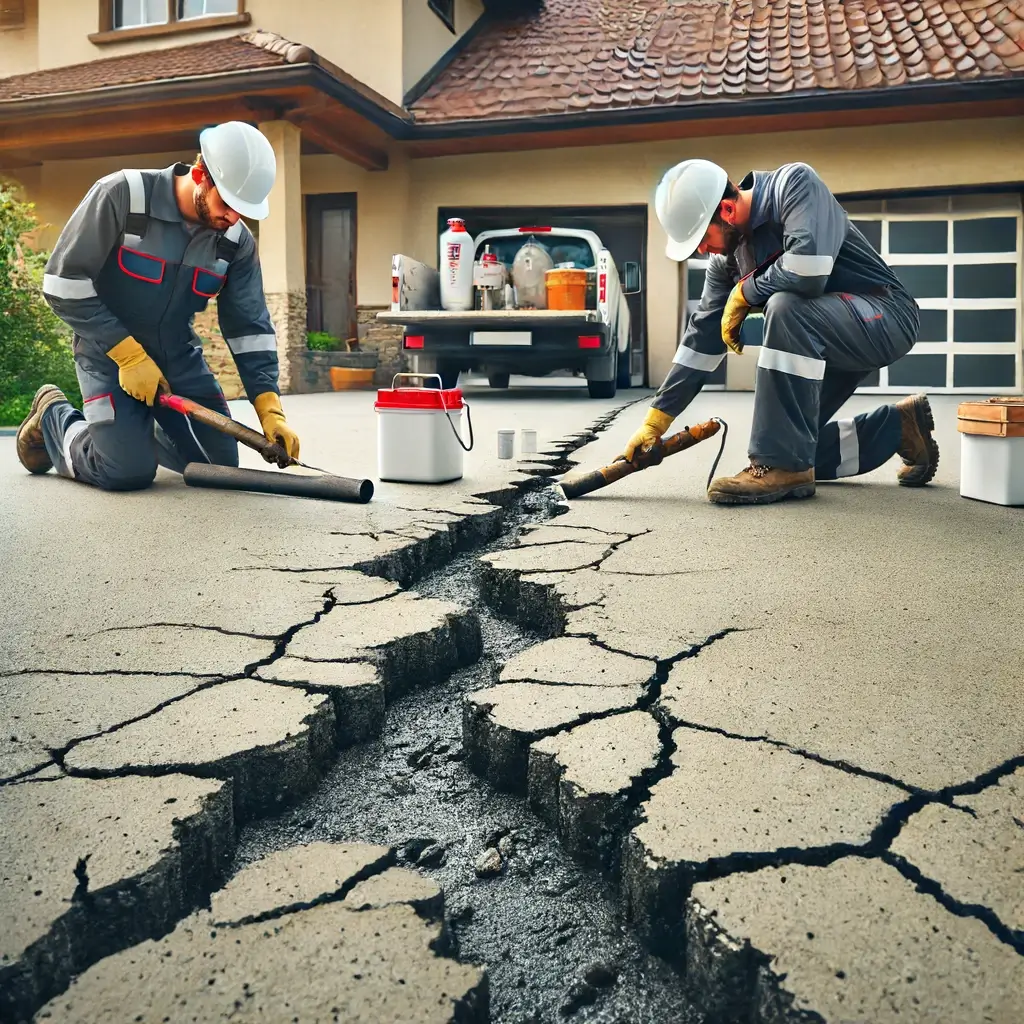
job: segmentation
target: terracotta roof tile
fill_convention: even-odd
[[[933,81],[1002,77],[1024,71],[1024,0],[656,0],[549,0],[537,15],[490,23],[467,45],[410,108],[417,123],[540,115],[549,112],[620,109],[706,100],[723,101],[800,91],[877,89]],[[472,70],[499,67],[505,87],[500,96],[466,89],[465,78]],[[557,92],[549,87],[557,74]]]
[[[103,87],[135,84],[168,78],[187,77],[277,66],[311,58],[308,48],[289,43],[272,49],[258,43],[248,42],[239,35],[212,41],[107,58],[81,64],[64,66],[0,79],[0,100],[14,100],[77,92]],[[259,38],[266,38],[269,34],[259,34]]]

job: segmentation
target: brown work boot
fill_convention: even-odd
[[[815,477],[813,468],[803,471],[790,471],[752,464],[733,477],[721,477],[714,479],[708,489],[708,498],[711,502],[730,504],[756,504],[769,503],[791,498],[809,497],[815,495]]]
[[[56,385],[46,384],[38,389],[33,399],[29,413],[18,429],[16,436],[16,448],[18,457],[22,464],[32,474],[42,474],[52,468],[52,462],[45,447],[41,426],[42,417],[47,408],[55,402],[67,401],[66,396]]]
[[[939,460],[939,448],[931,433],[934,428],[934,420],[928,399],[925,394],[917,394],[898,401],[895,406],[900,415],[902,431],[898,453],[905,465],[898,470],[898,483],[904,486],[923,486],[932,480],[936,473]]]

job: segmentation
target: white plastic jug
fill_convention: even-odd
[[[439,263],[440,285],[440,296],[442,308],[452,311],[473,309],[473,259],[475,247],[473,239],[466,230],[464,221],[459,218],[452,218],[447,221],[449,228],[440,237]]]

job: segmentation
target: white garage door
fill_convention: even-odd
[[[868,381],[860,390],[886,392],[1010,393],[1021,390],[1022,217],[1020,195],[989,196],[965,195],[844,203],[850,216],[915,297],[922,312],[918,341],[909,354]]]

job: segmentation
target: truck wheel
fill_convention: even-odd
[[[488,375],[488,382],[490,387],[497,389],[508,389],[510,380],[510,373],[506,372],[492,373]]]
[[[593,399],[603,399],[612,398],[616,395],[617,384],[615,379],[608,381],[597,381],[589,380],[587,381],[589,396]]]
[[[631,352],[629,348],[624,352],[617,353],[617,364],[616,381],[619,389],[627,389],[632,387],[631,366]]]
[[[435,374],[441,377],[441,388],[445,390],[453,389],[457,387],[459,376],[461,371],[458,367],[454,368],[445,364],[441,364],[427,369],[422,369],[415,372]],[[433,378],[424,380],[424,387],[429,388],[436,389],[438,386]]]

